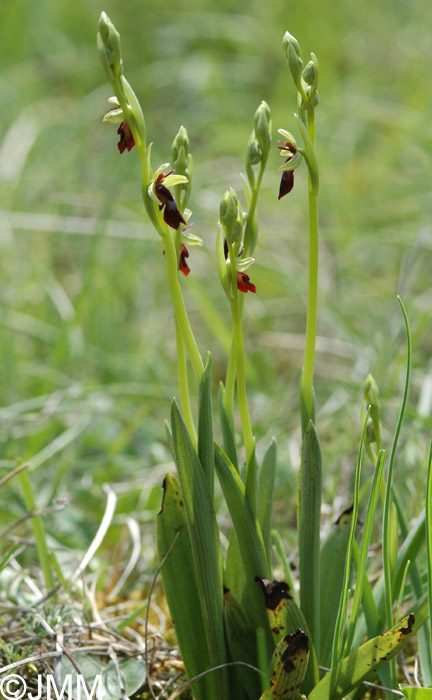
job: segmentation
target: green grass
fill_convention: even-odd
[[[1,289],[0,320],[0,478],[16,463],[28,460],[40,465],[29,473],[39,508],[50,507],[58,497],[69,499],[65,510],[44,516],[49,541],[74,552],[85,551],[105,510],[102,483],[120,484],[115,519],[98,557],[109,562],[126,515],[134,515],[147,533],[145,567],[154,568],[153,515],[159,505],[160,483],[171,459],[164,430],[172,396],[177,393],[174,328],[160,242],[148,224],[140,199],[138,158],[117,153],[115,129],[101,122],[110,95],[94,42],[99,12],[105,8],[121,31],[128,73],[145,108],[149,140],[157,141],[154,163],[167,161],[171,142],[181,122],[188,127],[195,164],[192,198],[194,233],[203,236],[206,249],[190,251],[191,276],[182,284],[202,351],[212,344],[215,382],[224,376],[226,357],[220,327],[229,327],[229,310],[218,280],[214,250],[218,201],[229,185],[238,187],[254,111],[263,98],[272,106],[274,128],[295,129],[292,114],[293,91],[280,43],[286,28],[295,33],[306,50],[313,49],[319,58],[322,101],[317,111],[318,147],[321,166],[321,260],[316,369],[317,415],[324,465],[324,498],[331,520],[351,502],[360,423],[363,379],[371,370],[381,390],[384,447],[390,447],[402,391],[405,356],[404,326],[396,294],[404,299],[413,334],[413,372],[405,427],[394,469],[403,486],[399,497],[410,519],[418,512],[418,493],[424,491],[428,443],[432,422],[430,396],[432,336],[430,331],[432,240],[430,224],[431,106],[429,58],[431,7],[427,0],[357,4],[275,2],[219,2],[191,0],[98,5],[92,1],[67,4],[46,0],[36,8],[23,1],[6,0],[0,11],[3,38],[0,47],[2,107],[0,118],[0,259]],[[277,202],[279,155],[274,147],[264,180],[259,208],[260,234],[253,277],[259,291],[245,309],[245,341],[249,355],[248,376],[253,422],[261,455],[272,434],[278,439],[279,487],[275,520],[289,542],[294,518],[299,445],[297,386],[302,357],[306,293],[305,169],[296,172],[296,187],[288,199]],[[2,530],[26,512],[16,478],[0,490],[0,522]],[[210,340],[217,326],[220,344]],[[28,549],[21,563],[33,562]]]

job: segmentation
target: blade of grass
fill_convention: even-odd
[[[429,622],[429,649],[432,649],[432,442],[431,442],[429,454],[428,465],[427,490],[426,501],[426,530],[427,552],[428,588]],[[425,685],[432,685],[432,677],[429,675],[429,678],[425,678]],[[427,670],[430,675],[431,674],[430,666]]]
[[[380,488],[386,455],[385,451],[381,450],[378,456],[366,512],[365,524],[361,541],[359,558],[357,566],[356,581],[349,624],[345,649],[345,655],[352,650],[352,644],[360,610],[360,606],[363,594],[364,582],[367,577],[367,559],[370,544],[375,513],[380,492]]]
[[[407,400],[410,377],[411,363],[411,335],[409,323],[405,308],[399,295],[398,300],[401,307],[405,323],[407,339],[407,355],[405,381],[403,395],[391,451],[387,476],[383,517],[383,564],[385,589],[384,604],[386,624],[389,629],[392,625],[393,621],[392,609],[393,597],[391,559],[392,534],[391,529],[390,515],[392,498],[392,486],[395,457],[399,436],[401,429]],[[391,687],[396,687],[397,683],[397,677],[396,664],[393,659],[390,665]]]
[[[52,571],[46,539],[45,531],[42,518],[41,516],[35,516],[31,518],[31,523],[36,543],[36,547],[46,586],[49,590],[54,587],[55,583]],[[23,469],[18,474],[18,476],[28,512],[33,512],[36,508],[36,504],[35,497],[27,470]]]
[[[346,554],[343,585],[338,614],[334,634],[332,652],[332,669],[339,663],[342,653],[344,641],[343,637],[346,619],[351,562],[352,552],[358,515],[360,482],[363,447],[366,434],[367,422],[369,417],[370,409],[368,408],[363,424],[359,447],[356,467],[353,506],[351,525]]]

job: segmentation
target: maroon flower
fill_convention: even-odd
[[[249,291],[256,294],[256,286],[250,281],[250,277],[246,273],[241,271],[237,271],[237,287],[240,292],[246,293]]]
[[[287,170],[289,171],[283,171],[282,174],[280,184],[278,199],[282,198],[284,196],[290,192],[293,188],[294,184],[294,171]]]
[[[120,136],[120,140],[118,143],[118,149],[121,155],[127,148],[128,152],[135,146],[135,142],[130,128],[127,122],[125,121],[118,126],[117,132]]]
[[[186,260],[189,256],[189,252],[185,244],[181,242],[180,246],[179,261],[179,269],[185,276],[189,276],[190,270]]]
[[[169,190],[162,184],[164,179],[174,171],[170,171],[169,173],[165,174],[161,172],[156,179],[154,183],[154,191],[157,198],[161,203],[159,207],[160,210],[164,209],[164,213],[163,217],[165,222],[171,227],[178,231],[180,223],[186,224],[185,220],[182,216],[177,206],[175,199]]]
[[[293,189],[294,183],[294,170],[286,170],[282,172],[280,184],[278,199],[280,199],[287,194]],[[289,155],[284,162],[286,163],[290,161],[297,153],[297,148],[289,141],[283,142],[279,140],[282,145],[277,148],[282,151],[288,151],[293,155]]]

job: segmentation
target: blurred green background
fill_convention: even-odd
[[[305,168],[298,169],[294,191],[278,203],[277,128],[294,129],[295,94],[281,44],[286,29],[297,37],[305,55],[314,50],[320,63],[317,146],[321,169],[321,247],[319,333],[316,373],[317,419],[324,454],[325,498],[330,518],[349,503],[360,428],[359,416],[364,378],[371,370],[381,390],[386,447],[391,441],[402,389],[405,357],[403,320],[395,294],[402,294],[411,322],[414,340],[414,365],[408,415],[396,470],[409,513],[416,511],[418,490],[424,486],[427,445],[432,426],[431,289],[432,4],[427,0],[345,1],[235,0],[124,0],[120,2],[3,0],[1,7],[0,211],[1,283],[0,328],[0,477],[15,464],[30,458],[39,508],[67,498],[66,510],[46,516],[48,530],[66,548],[84,548],[97,528],[105,502],[102,483],[110,483],[118,495],[116,523],[121,526],[127,513],[148,524],[148,566],[152,567],[152,517],[160,502],[162,476],[171,467],[164,426],[172,396],[177,392],[174,331],[160,242],[149,225],[140,199],[140,172],[137,153],[118,155],[115,128],[101,122],[111,93],[97,54],[95,39],[100,11],[105,9],[121,33],[125,73],[142,102],[153,152],[153,168],[169,160],[171,142],[181,124],[188,129],[195,166],[191,201],[195,233],[204,238],[205,248],[190,251],[191,276],[181,281],[201,350],[214,352],[215,387],[224,374],[229,333],[229,309],[217,276],[214,250],[219,200],[229,185],[242,192],[240,174],[255,109],[264,98],[273,110],[274,144],[258,207],[260,235],[252,277],[259,293],[245,298],[245,333],[248,351],[251,409],[260,455],[274,434],[279,446],[277,521],[282,529],[294,523],[299,441],[297,384],[301,367],[306,304],[307,236]],[[16,480],[0,490],[0,522],[7,526],[25,510]],[[117,535],[114,528],[106,542],[114,547]]]

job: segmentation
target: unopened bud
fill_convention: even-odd
[[[301,58],[301,51],[300,46],[296,38],[287,31],[286,32],[283,38],[283,45],[287,53],[289,45],[293,47],[297,55],[297,56]]]
[[[366,428],[366,434],[365,438],[367,443],[375,443],[376,441],[376,435],[374,426],[373,422],[371,418],[369,418],[368,421]]]
[[[177,171],[176,163],[179,157],[180,149],[183,149],[183,153],[187,156],[189,152],[189,140],[186,128],[182,125],[179,130],[172,143],[171,160],[172,165],[176,167]]]
[[[272,129],[271,124],[271,113],[268,104],[264,101],[262,101],[255,114],[254,119],[254,127],[257,141],[264,155],[267,156],[270,147],[272,135],[271,132]]]
[[[258,142],[256,138],[252,138],[255,136],[255,132],[252,132],[252,137],[248,146],[247,159],[251,165],[255,165],[261,162],[262,158],[262,151]]]
[[[288,64],[295,84],[298,89],[301,90],[301,77],[303,68],[303,64],[300,47],[297,40],[288,32],[286,32],[283,39],[283,43],[286,53]]]
[[[378,388],[376,382],[371,374],[368,374],[365,380],[363,389],[365,402],[373,407],[374,406],[379,406],[379,401],[378,397],[379,395]]]
[[[227,240],[230,245],[235,247],[235,253],[237,254],[241,244],[243,225],[243,216],[240,203],[236,194],[233,188],[229,188],[231,189],[225,193],[220,204],[220,221],[224,229]]]
[[[120,40],[120,35],[106,13],[102,11],[99,21],[99,31],[97,36],[97,40],[100,57],[110,81],[117,80],[122,72],[122,66]]]

